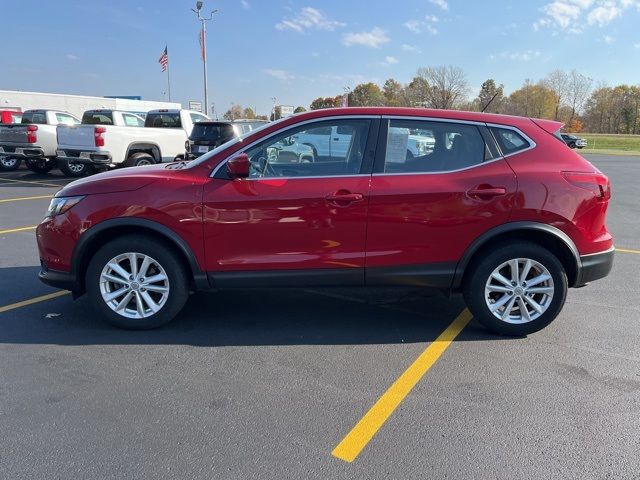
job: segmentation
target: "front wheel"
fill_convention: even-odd
[[[566,273],[563,266],[556,256],[544,248],[532,243],[518,242],[498,245],[471,266],[463,288],[464,297],[468,306],[475,318],[488,328],[500,334],[517,336],[521,336],[536,332],[550,324],[563,308],[566,299],[568,284]]]
[[[31,159],[27,159],[25,162],[26,167],[34,173],[43,174],[49,173],[56,165],[55,160],[49,159],[37,159],[39,160]]]
[[[0,171],[13,171],[18,169],[20,165],[21,161],[19,158],[14,157],[2,156],[0,159]]]
[[[85,163],[60,159],[57,162],[59,170],[67,177],[82,177],[89,174],[93,172],[91,165]]]
[[[133,329],[149,329],[161,326],[172,320],[180,312],[188,297],[188,283],[185,269],[170,247],[154,238],[140,235],[130,235],[112,241],[104,246],[93,256],[86,273],[86,289],[90,301],[99,314],[112,324],[122,328]]]

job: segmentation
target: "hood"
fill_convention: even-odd
[[[110,193],[133,191],[146,186],[158,180],[165,179],[176,174],[177,170],[171,170],[166,168],[168,164],[153,165],[130,168],[121,168],[77,180],[67,185],[55,195],[57,196],[71,196]]]

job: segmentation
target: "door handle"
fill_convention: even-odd
[[[473,197],[484,198],[490,198],[504,195],[507,193],[506,188],[502,187],[477,187],[472,189],[467,192],[469,196]]]
[[[324,198],[329,202],[338,206],[345,206],[351,203],[363,200],[364,196],[360,193],[353,193],[345,191],[339,191],[328,195]]]
[[[339,141],[339,138],[335,137],[332,139],[335,141]]]

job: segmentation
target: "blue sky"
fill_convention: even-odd
[[[257,108],[259,113],[268,113],[274,96],[283,104],[307,106],[314,97],[341,94],[344,88],[366,80],[381,83],[390,76],[407,83],[420,66],[451,64],[465,69],[474,97],[482,81],[491,77],[504,84],[508,93],[521,85],[526,78],[536,81],[557,68],[574,69],[606,84],[640,83],[640,0],[542,0],[538,1],[400,0],[393,2],[378,0],[205,0],[205,9],[220,9],[208,28],[209,80],[210,101],[221,114],[234,102]],[[157,62],[166,42],[169,48],[173,101],[202,100],[202,64],[199,59],[198,28],[191,0],[0,0],[3,39],[0,51],[0,89],[9,89],[92,95],[140,95],[149,100],[165,99],[166,79]]]

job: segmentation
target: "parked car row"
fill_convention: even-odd
[[[185,144],[196,122],[210,120],[207,116],[195,111],[162,109],[149,111],[145,117],[131,112],[108,110],[91,110],[84,113],[83,118],[79,119],[70,113],[50,110],[28,110],[23,113],[18,123],[0,124],[0,170],[16,170],[24,159],[27,168],[39,173],[45,173],[57,166],[66,176],[79,177],[92,172],[122,166],[136,166],[185,159]]]

